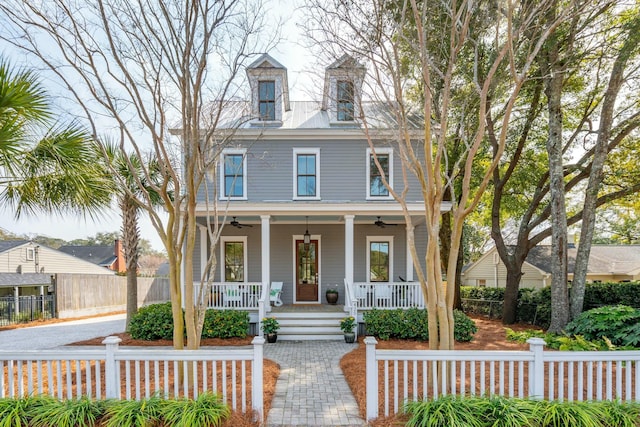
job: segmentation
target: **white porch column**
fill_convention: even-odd
[[[270,215],[261,215],[261,247],[262,257],[261,261],[262,281],[264,286],[268,286],[270,283]]]
[[[206,226],[199,226],[200,234],[200,278],[197,280],[200,281],[204,276],[205,278],[207,260],[208,256],[207,251],[208,235]]]
[[[348,282],[348,283],[352,284],[354,279],[354,221],[355,215],[345,215],[345,278]]]
[[[406,255],[407,253],[406,260],[406,281],[410,282],[414,280],[414,270],[413,259],[411,253],[411,245],[414,238],[414,231],[415,227],[411,226],[411,227],[407,226],[406,231]]]

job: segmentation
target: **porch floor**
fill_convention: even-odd
[[[294,313],[315,312],[313,313],[322,312],[330,313],[337,312],[344,312],[344,306],[339,304],[334,305],[324,304],[288,304],[278,307],[272,306],[271,311],[273,313]]]

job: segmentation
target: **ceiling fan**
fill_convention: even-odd
[[[230,225],[240,229],[240,228],[245,227],[253,227],[253,225],[249,224],[244,224],[240,223],[237,221],[235,215],[230,223]]]
[[[383,221],[382,221],[380,216],[378,216],[376,221],[373,223],[377,226],[383,228],[387,226],[397,226],[397,224],[386,223]]]

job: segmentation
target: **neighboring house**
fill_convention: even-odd
[[[42,292],[42,286],[47,286],[51,284],[51,275],[57,273],[96,274],[114,274],[106,269],[51,248],[26,240],[16,240],[14,241],[0,241],[0,296],[15,295],[16,290],[19,289],[19,295],[34,295]]]
[[[126,264],[121,241],[116,239],[113,246],[107,245],[64,245],[59,248],[60,251],[73,256],[119,273],[126,273]]]
[[[344,283],[365,282],[383,283],[414,280],[414,268],[408,249],[408,233],[401,207],[384,187],[360,118],[364,114],[374,134],[375,152],[392,187],[400,192],[404,187],[401,160],[390,126],[384,121],[392,116],[382,103],[361,102],[364,67],[346,55],[325,69],[323,100],[302,102],[290,101],[286,68],[265,53],[247,69],[252,100],[236,104],[236,110],[243,112],[229,121],[229,128],[235,127],[232,140],[221,153],[217,181],[208,185],[219,190],[208,197],[218,197],[219,220],[227,219],[215,255],[219,261],[213,282],[231,283],[256,282],[266,284],[283,281],[281,299],[286,304],[325,303],[324,295],[327,288],[338,288],[340,295],[339,304],[344,304]],[[413,218],[416,245],[420,259],[424,259],[427,238],[424,217],[425,208],[419,183],[408,174],[408,212]],[[209,247],[207,239],[207,218],[213,211],[201,193],[197,210],[197,220],[201,227],[194,255],[194,275],[197,281],[204,273]]]
[[[640,245],[592,245],[588,266],[587,282],[616,282],[640,280]],[[506,269],[494,247],[483,255],[480,259],[466,268],[462,274],[462,285],[470,286],[505,287],[506,281]],[[539,288],[551,285],[551,245],[539,245],[531,249],[522,268],[523,273],[520,284],[520,288]],[[569,279],[572,281],[577,250],[574,244],[568,248],[568,265]]]

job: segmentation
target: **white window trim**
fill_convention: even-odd
[[[371,282],[370,269],[370,242],[389,242],[389,282],[386,283],[392,283],[394,275],[393,274],[393,267],[394,263],[393,256],[394,253],[393,248],[393,236],[366,236],[366,243],[367,247],[366,252],[366,279],[368,283]],[[379,283],[385,283],[384,281]]]
[[[248,176],[247,163],[247,149],[224,149],[220,158],[220,180],[219,200],[247,200],[247,180]],[[241,197],[235,196],[225,196],[225,159],[227,155],[242,155],[243,181],[243,194]]]
[[[34,261],[35,257],[35,248],[31,247],[27,247],[26,250],[26,260],[29,261]]]
[[[293,200],[321,200],[320,193],[320,148],[293,148]],[[306,154],[311,154],[315,155],[316,165],[316,196],[298,196],[298,190],[297,183],[298,173],[297,166],[298,164],[297,159],[298,155],[303,155]]]
[[[226,283],[247,283],[248,279],[247,275],[248,271],[247,269],[248,265],[248,257],[247,236],[221,236],[220,239],[221,244],[220,247],[221,272],[220,276],[221,282]],[[243,282],[226,282],[226,277],[225,273],[226,269],[225,248],[227,242],[243,242],[243,278],[244,278]]]
[[[394,199],[390,192],[385,196],[373,196],[370,194],[371,174],[371,168],[370,161],[373,155],[371,148],[367,148],[366,153],[366,200],[387,200]],[[374,153],[379,154],[388,155],[389,159],[389,169],[387,179],[389,184],[393,189],[393,149],[389,148],[376,148]]]

